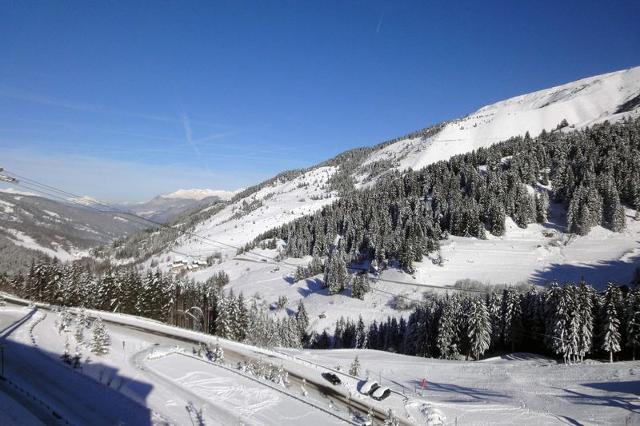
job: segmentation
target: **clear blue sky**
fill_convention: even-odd
[[[352,147],[370,145],[449,118],[458,117],[497,100],[596,74],[640,65],[640,1],[375,2],[371,1],[142,2],[132,1],[4,1],[0,3],[0,166],[75,192],[112,200],[143,199],[183,187],[235,188],[250,185],[285,169],[309,166]]]

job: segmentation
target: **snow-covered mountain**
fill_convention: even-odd
[[[103,212],[64,203],[11,189],[2,189],[0,193],[0,266],[4,272],[14,272],[29,266],[32,259],[45,255],[63,260],[73,260],[87,255],[89,249],[109,242],[117,238],[133,234],[149,225],[114,213]]]
[[[535,136],[543,130],[555,131],[565,119],[564,131],[581,128],[606,120],[615,121],[640,115],[640,67],[625,70],[583,79],[574,82],[501,101],[484,107],[463,118],[439,124],[400,138],[371,147],[352,150],[311,168],[286,172],[235,195],[224,208],[212,214],[205,214],[193,229],[193,233],[206,236],[208,240],[189,238],[178,239],[172,248],[200,257],[215,251],[233,251],[232,247],[242,246],[267,230],[289,222],[304,215],[311,214],[337,199],[343,186],[365,187],[376,181],[379,176],[391,170],[419,169],[438,161],[496,143],[527,132]]]
[[[364,164],[367,164],[382,160],[390,160],[398,163],[397,167],[401,169],[411,168],[415,170],[425,167],[429,164],[505,140],[512,136],[523,135],[527,132],[534,136],[545,130],[549,131],[554,129],[565,119],[569,129],[581,128],[607,120],[614,122],[628,116],[636,116],[640,114],[640,67],[583,79],[559,86],[515,97],[486,106],[463,118],[446,123],[434,136],[404,139],[389,145],[371,155]]]
[[[212,197],[216,197],[222,200],[226,201],[232,198],[238,191],[217,190],[207,189],[180,189],[176,191],[165,195],[159,196],[163,198],[176,199],[187,199],[200,200]]]
[[[166,223],[171,221],[186,212],[201,209],[221,201],[227,201],[232,198],[236,192],[232,191],[203,189],[181,189],[171,193],[164,195],[157,196],[148,201],[137,203],[122,204],[118,206],[119,209],[133,213],[156,222]]]

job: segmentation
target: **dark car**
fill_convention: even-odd
[[[338,385],[341,384],[341,381],[339,377],[333,373],[325,372],[326,373],[322,373],[322,377],[334,385]]]

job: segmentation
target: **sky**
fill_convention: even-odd
[[[7,0],[0,2],[0,167],[68,191],[109,201],[143,200],[182,188],[237,189],[255,184],[283,170],[310,166],[351,148],[378,143],[448,119],[459,117],[499,100],[602,73],[640,65],[640,1],[534,1],[529,2],[357,1],[90,1],[40,2]]]

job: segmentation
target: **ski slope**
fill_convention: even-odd
[[[629,69],[583,79],[559,86],[515,97],[486,106],[463,118],[447,122],[431,136],[401,139],[397,142],[375,146],[352,174],[357,188],[374,184],[376,177],[369,179],[365,166],[386,161],[390,170],[420,169],[432,163],[499,142],[514,136],[522,136],[527,132],[536,137],[542,130],[553,131],[565,119],[569,124],[563,131],[578,129],[606,120],[614,121],[640,115],[640,67]],[[207,238],[207,240],[191,237],[179,238],[170,249],[203,259],[215,252],[235,254],[235,247],[241,247],[265,231],[292,221],[304,215],[312,214],[338,198],[338,194],[330,189],[329,180],[342,167],[321,165],[310,168],[293,177],[276,179],[241,198],[233,199],[226,208],[195,226],[193,233]],[[155,259],[165,270],[169,269],[171,253],[168,249]]]

